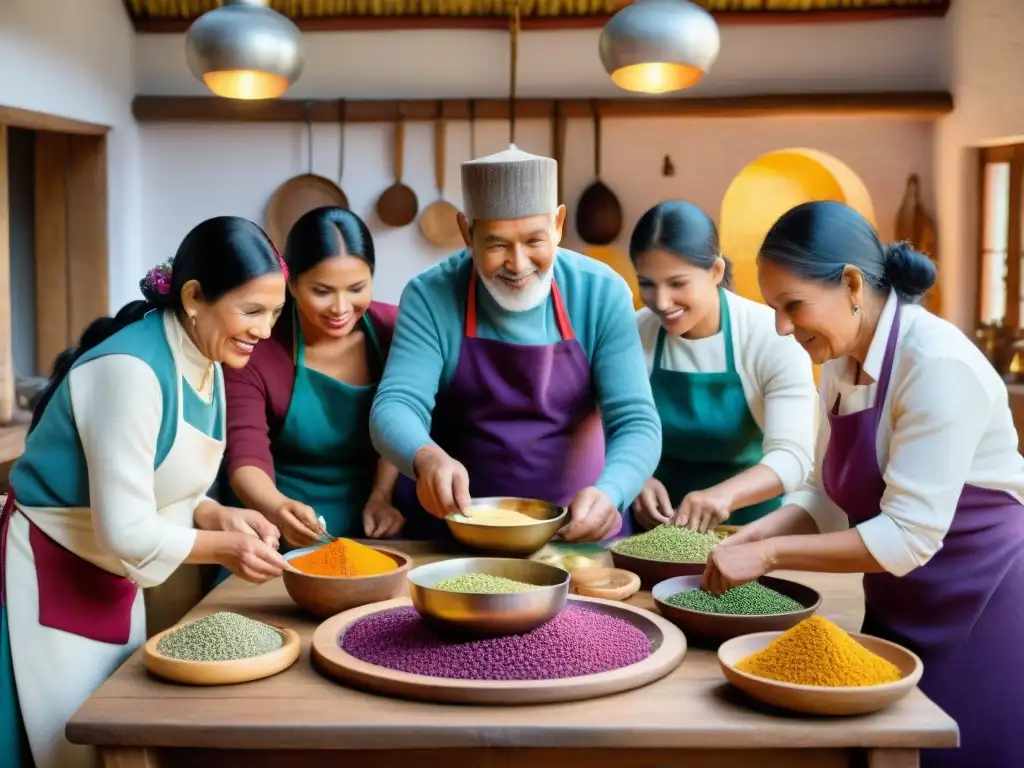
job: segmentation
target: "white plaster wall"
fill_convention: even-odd
[[[744,165],[767,151],[806,145],[835,155],[860,174],[872,194],[882,235],[889,237],[908,173],[920,173],[927,206],[932,207],[932,124],[893,119],[773,118],[769,119],[694,119],[606,120],[603,124],[603,177],[622,201],[627,226],[617,245],[626,247],[630,227],[648,207],[665,198],[685,198],[697,203],[718,219],[721,200],[730,182]],[[152,263],[170,256],[188,229],[204,217],[234,213],[262,222],[264,205],[278,184],[308,169],[304,126],[283,124],[143,125],[143,251]],[[377,297],[395,302],[408,279],[446,254],[423,240],[416,223],[401,229],[387,228],[377,220],[373,210],[379,194],[390,184],[391,127],[384,125],[351,125],[346,131],[343,187],[353,208],[372,227],[378,251]],[[568,127],[564,180],[571,221],[576,199],[592,178],[593,143],[590,122],[574,119]],[[405,181],[416,191],[422,208],[434,199],[432,129],[426,123],[408,127]],[[447,199],[460,205],[459,164],[470,157],[468,124],[451,123],[447,143]],[[314,132],[314,171],[336,180],[338,169],[339,131],[335,125],[317,125]],[[517,144],[529,152],[550,153],[550,126],[544,121],[529,120],[517,123]],[[506,123],[480,120],[475,130],[478,155],[500,150],[508,141]],[[669,153],[677,171],[672,179],[661,176],[662,157]],[[564,241],[570,247],[582,247],[572,230]]]
[[[141,181],[139,174],[140,149],[137,126],[131,114],[131,103],[135,90],[134,34],[121,0],[0,0],[0,104],[113,126],[108,138],[109,233],[112,308],[117,308],[136,294],[127,276],[139,271],[139,240],[142,206],[140,197]]]
[[[685,197],[703,206],[717,218],[721,199],[731,179],[744,165],[766,151],[805,145],[831,152],[862,174],[873,195],[884,229],[898,205],[907,173],[921,173],[927,195],[931,187],[932,126],[906,120],[788,119],[610,120],[604,123],[604,177],[623,202],[627,226],[618,245],[624,246],[632,224],[648,206],[668,197]],[[709,78],[683,96],[767,93],[943,89],[947,83],[943,19],[924,19],[844,25],[729,26],[723,29],[722,53]],[[230,213],[263,221],[263,208],[276,186],[291,176],[307,171],[305,128],[300,125],[143,125],[143,251],[152,262],[168,257],[191,226],[207,216]],[[508,35],[503,31],[435,31],[307,33],[307,69],[287,98],[443,98],[505,96],[508,88]],[[407,279],[445,255],[422,240],[416,225],[397,230],[381,226],[373,212],[376,197],[391,183],[390,126],[353,124],[346,131],[344,188],[353,207],[372,227],[379,252],[378,297],[396,302]],[[523,33],[520,43],[519,95],[543,97],[628,96],[611,84],[597,57],[598,30]],[[185,65],[183,35],[147,35],[136,37],[137,91],[149,95],[205,95]],[[416,190],[422,207],[434,199],[431,127],[419,123],[406,130],[406,181]],[[592,142],[589,122],[580,120],[569,125],[564,194],[570,209],[592,175]],[[451,123],[448,137],[447,198],[459,204],[459,164],[470,156],[468,126]],[[337,177],[339,138],[337,126],[315,126],[313,171],[332,178]],[[519,121],[516,144],[529,151],[549,154],[550,128],[542,121]],[[481,122],[477,126],[477,155],[499,150],[508,142],[505,124]],[[671,154],[678,173],[671,180],[661,177],[662,155]],[[566,245],[580,246],[573,232],[567,233]]]
[[[946,87],[946,64],[942,46],[944,19],[912,19],[896,21],[819,25],[726,26],[722,30],[722,51],[711,74],[697,87],[681,95],[699,96],[722,94],[933,89]],[[380,32],[306,33],[307,67],[288,98],[385,98],[494,97],[507,95],[509,78],[509,35],[502,31],[429,30]],[[627,96],[612,84],[600,65],[597,51],[598,29],[522,33],[520,40],[519,89],[522,96]],[[204,87],[189,74],[184,57],[184,35],[137,35],[137,90],[142,94],[204,95]]]
[[[1024,68],[1024,0],[961,0],[953,3],[947,24],[950,77],[956,110],[938,124],[935,147],[935,164],[938,193],[938,224],[943,298],[947,316],[965,329],[974,327],[976,310],[978,206],[977,198],[977,147],[995,143],[1005,143],[1024,136],[1024,90],[1021,85]]]

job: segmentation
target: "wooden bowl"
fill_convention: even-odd
[[[675,577],[697,575],[703,574],[706,566],[706,562],[683,562],[665,561],[633,556],[623,553],[617,552],[613,545],[609,549],[615,567],[635,573],[640,577],[643,589],[651,589],[659,582]],[[715,528],[716,533],[734,534],[741,528],[737,526],[722,525]],[[618,544],[627,539],[622,539],[615,544]]]
[[[762,585],[791,598],[802,605],[803,609],[779,614],[750,616],[715,614],[690,610],[666,603],[667,598],[677,593],[700,587],[702,575],[671,578],[656,584],[652,590],[652,596],[659,613],[690,635],[696,636],[715,641],[721,641],[748,634],[755,633],[786,630],[814,614],[821,604],[821,595],[813,588],[797,582],[766,576],[758,580]]]
[[[841,716],[868,714],[884,709],[902,699],[918,684],[924,669],[919,657],[910,651],[894,643],[868,635],[849,633],[853,638],[867,649],[893,663],[904,676],[896,682],[873,686],[832,688],[784,683],[754,676],[737,670],[735,666],[739,661],[762,649],[783,633],[779,632],[765,632],[737,637],[722,644],[718,650],[718,658],[723,674],[730,683],[755,700],[777,707],[807,714]]]
[[[580,595],[611,600],[622,601],[631,597],[639,591],[641,585],[640,578],[634,573],[620,569],[596,566],[579,568],[570,572],[570,581],[572,593]]]
[[[355,607],[394,598],[403,590],[413,559],[398,551],[382,547],[370,547],[394,560],[398,566],[395,570],[382,574],[368,576],[338,577],[317,576],[296,570],[284,570],[283,581],[288,593],[295,603],[317,616],[327,617]],[[288,560],[315,551],[319,546],[290,551],[283,556]]]
[[[282,648],[260,656],[236,660],[207,662],[175,659],[159,653],[157,647],[162,638],[183,625],[177,625],[157,634],[148,640],[143,649],[143,664],[151,674],[166,680],[187,685],[223,685],[243,683],[265,678],[281,672],[290,667],[298,659],[301,645],[298,634],[292,629],[269,625],[283,636]]]
[[[413,569],[408,576],[410,596],[415,609],[426,621],[449,630],[471,634],[498,636],[528,632],[553,618],[564,607],[569,591],[569,574],[562,568],[534,561],[509,558],[481,558],[446,559]],[[438,582],[471,573],[482,573],[536,585],[537,589],[518,593],[484,594],[455,592],[434,588]]]
[[[459,515],[448,515],[445,519],[449,529],[455,539],[468,548],[484,553],[509,557],[527,557],[544,547],[564,525],[569,510],[550,503],[533,499],[512,497],[472,498],[470,507],[494,507],[515,511],[534,519],[533,522],[507,526],[500,526],[474,523],[472,518]]]

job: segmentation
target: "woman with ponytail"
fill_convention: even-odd
[[[919,302],[936,281],[935,265],[908,243],[882,244],[872,226],[856,211],[834,201],[803,204],[782,216],[769,232],[759,252],[759,283],[766,302],[775,310],[779,333],[793,336],[822,367],[819,404],[821,408],[815,470],[803,488],[786,498],[783,508],[731,537],[711,554],[702,585],[717,594],[776,569],[865,574],[865,631],[913,649],[924,661],[921,689],[959,723],[961,743],[959,750],[925,750],[922,767],[1017,768],[1024,757],[1024,665],[1020,665],[1020,638],[1024,636],[1024,466],[1003,380],[971,340],[956,327],[923,309]]]
[[[217,475],[224,450],[225,408],[221,366],[243,368],[259,341],[268,337],[283,303],[285,284],[282,264],[266,234],[252,222],[234,217],[219,217],[202,222],[185,237],[171,264],[153,268],[140,284],[145,299],[127,305],[112,318],[101,318],[87,327],[77,347],[62,356],[34,418],[23,456],[14,465],[0,527],[0,572],[4,605],[0,644],[0,692],[0,765],[19,766],[19,712],[36,768],[73,768],[94,764],[93,749],[69,743],[63,734],[67,718],[147,637],[142,589],[162,584],[181,564],[219,564],[249,581],[261,582],[279,575],[286,564],[277,550],[279,531],[255,511],[227,508],[206,496]]]
[[[645,307],[638,311],[637,320],[656,406],[661,417],[663,447],[659,466],[632,506],[636,522],[647,528],[669,522],[704,531],[724,522],[743,526],[779,507],[781,493],[799,488],[810,470],[813,454],[814,383],[809,357],[793,340],[776,335],[771,309],[731,292],[729,263],[720,250],[717,228],[709,216],[697,206],[683,201],[662,202],[642,215],[632,234],[630,250]]]
[[[336,536],[382,538],[397,535],[405,520],[391,502],[399,470],[378,456],[369,439],[369,413],[394,329],[397,307],[372,300],[375,253],[371,234],[358,215],[337,207],[321,207],[304,214],[289,231],[284,256],[289,271],[287,307],[270,340],[255,351],[249,367],[226,372],[228,411],[227,470],[231,488],[244,504],[265,514],[291,546],[307,546],[317,543],[321,516],[329,533]]]

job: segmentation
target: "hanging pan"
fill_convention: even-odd
[[[283,251],[289,230],[301,216],[315,208],[329,206],[348,209],[349,205],[347,197],[339,185],[327,178],[313,172],[312,104],[307,102],[304,109],[307,135],[308,172],[291,178],[279,186],[272,195],[268,203],[265,214],[266,231],[279,250]],[[342,99],[339,103],[339,184],[343,174],[345,149],[345,103]]]
[[[419,219],[420,229],[427,240],[436,245],[451,248],[460,248],[464,244],[457,220],[458,210],[454,205],[444,199],[446,152],[446,126],[442,101],[437,104],[437,116],[435,122],[435,179],[438,191],[438,199],[426,207],[421,213]]]
[[[376,210],[379,218],[384,224],[394,227],[404,227],[411,223],[416,217],[418,209],[418,201],[414,191],[402,182],[404,166],[404,143],[405,123],[404,116],[400,113],[395,123],[394,132],[393,165],[394,183],[384,191],[378,200]]]
[[[594,131],[594,167],[595,181],[586,188],[579,199],[576,214],[576,230],[582,241],[592,245],[606,245],[614,241],[620,234],[622,227],[623,215],[620,202],[610,188],[601,181],[601,122],[596,103],[591,102]]]

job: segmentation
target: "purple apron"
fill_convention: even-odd
[[[467,468],[473,497],[517,496],[535,498],[566,507],[581,489],[595,484],[604,466],[604,436],[591,379],[590,361],[575,336],[556,282],[552,281],[551,294],[555,315],[562,340],[548,345],[522,345],[477,337],[476,270],[471,268],[467,301],[465,333],[456,370],[450,385],[438,394],[432,420],[432,437],[438,445]],[[429,515],[417,502],[415,482],[402,475],[395,489],[395,505],[407,519],[402,536],[415,539],[449,538],[446,522]]]
[[[1018,768],[1024,765],[1024,667],[1021,663],[1024,625],[1024,507],[1006,492],[965,485],[941,550],[926,564],[902,577],[881,573],[864,575],[866,611],[863,632],[900,643],[916,652],[925,663],[920,688],[959,724],[962,748],[922,751],[922,768]],[[827,495],[856,525],[878,515],[886,486],[876,456],[876,434],[889,385],[899,333],[901,310],[897,308],[887,345],[873,406],[865,411],[839,415],[839,397],[828,416],[832,431],[822,467],[822,482]]]

